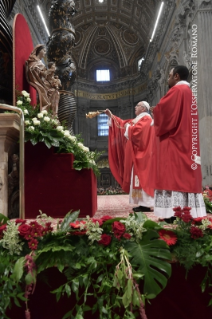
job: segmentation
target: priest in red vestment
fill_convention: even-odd
[[[194,218],[198,217],[202,217],[206,215],[206,211],[202,193],[202,179],[200,158],[199,135],[199,125],[196,98],[191,92],[190,85],[187,81],[189,73],[188,69],[184,66],[177,66],[170,71],[168,82],[170,88],[168,92],[159,102],[156,106],[151,108],[154,118],[154,126],[156,137],[153,149],[153,156],[152,171],[153,175],[151,184],[155,190],[155,198],[154,213],[160,218],[169,218],[174,215],[173,208],[179,206],[183,207],[187,206],[191,207],[191,214]]]
[[[149,177],[151,169],[151,157],[154,134],[154,130],[151,125],[152,119],[148,112],[150,107],[148,103],[143,100],[136,105],[135,110],[136,119],[123,120],[118,117],[113,115],[108,108],[105,112],[110,118],[108,123],[110,127],[109,132],[108,147],[110,168],[113,175],[124,191],[130,194],[129,199],[130,203],[140,205],[136,210],[145,211],[150,211],[154,204],[154,189],[149,186]]]

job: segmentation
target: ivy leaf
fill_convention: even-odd
[[[21,306],[17,298],[15,296],[14,298],[14,302],[16,306],[21,307]]]
[[[122,301],[125,308],[127,308],[129,305],[131,301],[131,297],[130,299],[127,294],[127,290],[126,290],[123,296]]]
[[[65,319],[70,318],[71,314],[72,316],[72,311],[70,311],[64,315],[62,319]]]
[[[22,257],[18,259],[15,264],[12,277],[13,277],[16,282],[20,282],[18,281],[22,278],[23,274],[23,271],[25,259],[25,257]]]
[[[79,283],[78,279],[73,279],[72,284],[72,289],[74,293],[78,292],[79,287]]]
[[[134,306],[138,306],[139,307],[140,306],[140,302],[138,293],[135,289],[133,292],[133,295],[132,302]]]
[[[61,296],[63,288],[63,285],[58,288],[52,291],[51,292],[51,293],[56,294],[56,298],[57,302],[58,302]]]
[[[35,137],[33,138],[30,139],[30,140],[32,144],[32,145],[36,145],[38,141],[37,141]]]
[[[78,211],[74,211],[73,214],[70,210],[69,214],[68,212],[64,218],[63,222],[61,224],[60,230],[66,232],[64,231],[68,231],[70,228],[70,223],[76,221],[77,217],[78,218],[80,211],[79,209]]]
[[[71,295],[71,289],[69,285],[67,284],[65,284],[65,291],[68,297],[72,296]]]
[[[127,289],[126,290],[127,296],[131,301],[132,295],[132,291],[133,283],[131,279],[129,279],[127,283]]]

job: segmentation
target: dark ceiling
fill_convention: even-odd
[[[112,78],[116,79],[124,77],[128,75],[135,75],[138,71],[138,60],[144,56],[150,40],[160,3],[160,0],[103,0],[102,3],[97,0],[76,0],[75,3],[77,14],[70,19],[75,29],[76,35],[76,45],[72,50],[72,55],[77,67],[77,72],[79,77],[86,78],[90,80],[94,80],[94,70],[97,68],[110,68],[112,74]],[[48,12],[52,1],[46,0],[40,1],[40,4],[48,20]]]

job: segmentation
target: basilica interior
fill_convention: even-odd
[[[212,36],[211,30],[212,0],[148,0],[77,0],[68,2],[70,6],[75,2],[76,12],[68,17],[73,27],[74,43],[71,53],[74,67],[74,78],[71,89],[76,101],[76,112],[73,126],[74,134],[81,134],[84,140],[84,144],[91,150],[96,150],[104,152],[98,163],[101,173],[98,183],[98,187],[118,186],[109,170],[107,146],[108,138],[107,116],[103,114],[90,120],[85,117],[86,113],[100,110],[110,109],[112,113],[123,119],[134,118],[134,106],[143,99],[151,105],[156,105],[160,98],[168,91],[167,80],[170,69],[178,64],[187,66],[190,72],[189,80],[192,86],[197,84],[198,101],[200,128],[200,140],[202,164],[203,186],[212,184],[212,147],[210,141],[212,135],[211,114],[211,108],[212,92],[210,88],[211,80],[210,68],[211,64]],[[0,81],[0,102],[12,104],[12,29],[15,15],[20,12],[25,18],[29,26],[34,46],[41,42],[47,46],[51,38],[50,29],[49,14],[52,5],[58,1],[42,0],[31,1],[27,0],[2,0],[1,5],[1,18],[0,66],[1,70]],[[106,72],[108,78],[98,78],[98,71]],[[44,19],[45,26],[39,12],[39,7]],[[48,54],[43,62],[47,63]]]

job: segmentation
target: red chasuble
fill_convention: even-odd
[[[192,92],[188,85],[184,84],[179,84],[171,88],[168,92],[159,102],[154,109],[154,124],[156,137],[155,144],[153,148],[153,162],[152,166],[153,170],[153,183],[152,185],[155,189],[194,193],[200,193],[202,190],[202,182],[201,167],[196,156],[200,156],[199,141],[199,134],[198,117],[196,101],[194,97],[192,97]]]
[[[153,196],[155,191],[149,185],[149,175],[151,168],[151,163],[150,159],[151,155],[154,136],[154,128],[150,126],[152,120],[150,116],[145,116],[139,120],[136,124],[133,124],[132,120],[122,120],[115,116],[112,120],[112,127],[109,128],[109,137],[108,141],[109,161],[111,172],[124,191],[128,193],[130,189],[131,175],[132,168],[133,166],[134,176],[137,175],[139,179],[139,186],[133,188],[142,188],[148,195]],[[131,125],[128,129],[129,140],[124,136],[125,130],[124,125],[129,122]]]

